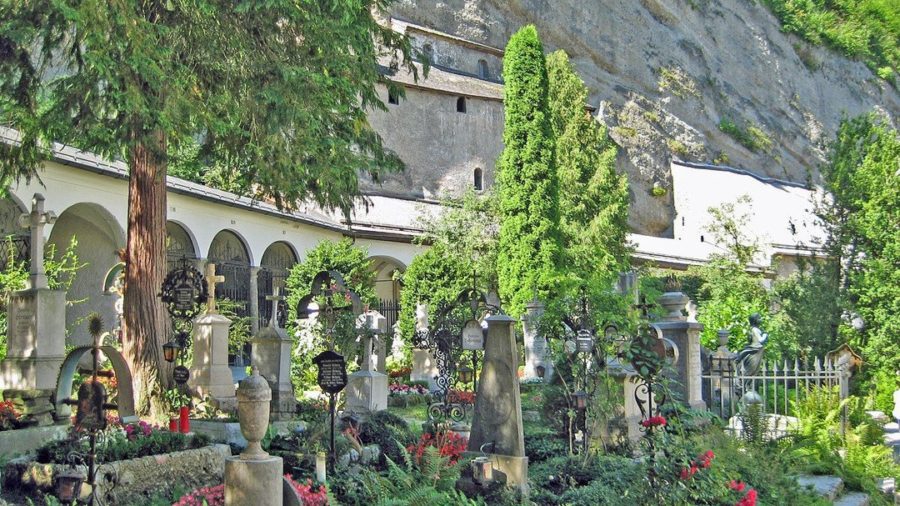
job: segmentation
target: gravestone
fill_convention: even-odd
[[[432,353],[428,349],[413,348],[412,367],[410,378],[411,381],[427,381],[429,386],[429,390],[434,390],[436,386],[435,379],[439,373],[436,361]],[[428,308],[427,304],[417,304],[416,309],[416,333],[428,332]]]
[[[272,394],[270,417],[273,421],[291,419],[295,413],[297,404],[290,375],[292,341],[288,336],[285,330],[278,325],[278,319],[277,310],[279,301],[283,299],[279,287],[274,287],[274,295],[266,296],[266,300],[272,304],[271,318],[268,325],[260,331],[252,341],[252,362],[262,376],[268,381]]]
[[[505,315],[493,315],[485,319],[488,326],[483,365],[478,385],[473,422],[467,449],[471,455],[480,456],[483,446],[492,462],[495,477],[499,476],[508,485],[527,492],[527,469],[528,459],[525,455],[520,391],[517,374],[518,358],[514,329],[515,320]]]
[[[45,408],[49,401],[49,394],[56,386],[57,375],[65,355],[65,320],[66,308],[64,291],[50,289],[44,269],[44,226],[55,222],[57,216],[51,211],[44,211],[44,197],[36,192],[32,202],[32,212],[19,216],[19,224],[25,228],[30,228],[31,238],[31,250],[30,273],[25,289],[14,292],[9,296],[7,314],[7,357],[0,365],[0,390],[11,389],[29,392],[26,396]]]
[[[526,312],[523,316],[525,358],[524,379],[544,378],[544,382],[550,382],[553,374],[553,367],[546,338],[540,335],[538,327],[540,318],[544,311],[544,305],[537,301],[532,301],[526,307]]]
[[[364,328],[375,335],[374,340],[383,342],[380,348],[382,354],[378,354],[379,348],[376,344],[373,354],[373,337],[366,335],[362,336],[363,352],[362,369],[349,375],[346,398],[346,410],[355,413],[367,414],[387,409],[388,389],[388,376],[377,370],[379,363],[383,371],[384,365],[383,351],[384,351],[383,339],[387,329],[387,321],[385,317],[376,311],[368,311],[359,316],[357,323],[358,328]]]
[[[224,281],[224,276],[215,276],[215,264],[209,263],[206,268],[206,282],[208,286],[207,313],[195,319],[193,326],[193,341],[194,351],[188,384],[200,397],[209,396],[219,408],[225,411],[233,410],[236,406],[234,379],[228,364],[228,342],[231,320],[216,312],[215,293],[215,285]]]
[[[675,365],[673,375],[674,382],[672,388],[689,407],[697,409],[705,409],[706,405],[702,398],[702,372],[700,334],[703,329],[703,325],[695,321],[691,321],[683,313],[687,311],[687,307],[690,300],[688,296],[680,292],[666,292],[656,300],[667,312],[661,321],[653,324],[662,331],[664,338],[671,340],[675,345],[679,353],[680,358]]]

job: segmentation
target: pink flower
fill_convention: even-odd
[[[754,489],[750,489],[744,497],[737,502],[735,506],[756,506],[757,497],[757,493]]]
[[[742,492],[745,490],[746,484],[740,481],[731,480],[728,485],[728,487],[732,490],[739,491],[737,492]]]

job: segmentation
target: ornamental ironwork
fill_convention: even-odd
[[[168,273],[163,282],[160,296],[170,316],[174,319],[192,319],[200,313],[201,304],[206,301],[207,293],[202,273],[192,265],[190,260],[182,258],[178,267]]]
[[[477,371],[479,358],[483,352],[485,330],[480,323],[486,316],[502,313],[501,307],[488,302],[485,294],[476,288],[476,279],[473,274],[473,286],[460,292],[453,302],[440,304],[437,309],[435,318],[426,330],[421,330],[414,334],[413,341],[414,346],[430,350],[435,360],[438,372],[435,378],[436,390],[432,393],[434,401],[428,407],[428,418],[433,422],[445,420],[461,421],[466,418],[469,404],[462,394],[452,387],[461,379],[457,377],[457,369],[464,359],[464,354],[469,353],[473,371]],[[477,378],[473,375],[473,390],[477,390]],[[481,331],[480,342],[475,331],[476,325]]]

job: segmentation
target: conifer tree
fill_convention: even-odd
[[[594,119],[587,109],[588,90],[573,68],[566,53],[559,49],[547,57],[550,117],[555,141],[557,174],[559,179],[560,225],[564,245],[563,264],[569,276],[579,285],[607,290],[611,278],[627,265],[628,249],[626,243],[629,195],[626,176],[617,174],[615,167],[617,148],[607,134],[606,127]]]
[[[123,349],[139,389],[138,410],[150,411],[147,394],[159,394],[170,381],[169,374],[161,374],[161,345],[166,338],[162,306],[157,296],[165,270],[166,178],[170,154],[193,142],[201,142],[201,155],[212,164],[220,160],[238,173],[239,186],[254,197],[269,199],[285,209],[307,200],[348,212],[358,191],[357,171],[376,173],[401,167],[400,159],[383,149],[381,139],[367,123],[366,110],[385,107],[377,96],[376,84],[386,84],[392,93],[403,93],[377,70],[380,62],[414,72],[408,38],[376,23],[373,10],[383,10],[388,0],[294,2],[287,0],[123,0],[114,2],[67,0],[18,0],[0,3],[0,124],[16,128],[22,136],[20,144],[0,146],[0,176],[5,180],[34,177],[41,162],[50,158],[51,142],[63,142],[128,164],[129,170]]]
[[[499,208],[500,224],[498,259],[498,276],[500,293],[509,314],[520,315],[524,310],[525,304],[536,297],[541,300],[550,299],[556,283],[561,251],[559,223],[559,188],[554,159],[554,144],[548,105],[548,80],[542,44],[533,25],[524,27],[511,37],[506,49],[503,68],[504,86],[505,125],[503,137],[504,147],[498,165]]]

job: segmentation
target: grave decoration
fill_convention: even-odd
[[[99,467],[95,466],[96,460],[96,444],[98,433],[107,428],[107,410],[119,410],[118,405],[108,402],[106,388],[97,379],[103,374],[99,367],[99,356],[102,351],[109,353],[105,346],[101,346],[102,321],[99,315],[95,313],[88,317],[89,330],[93,341],[91,348],[92,360],[91,378],[80,386],[77,399],[66,398],[58,401],[69,406],[75,406],[76,413],[74,427],[77,433],[88,433],[90,448],[88,455],[75,454],[69,455],[67,460],[75,464],[83,464],[87,460],[87,476],[76,472],[59,473],[56,478],[55,489],[57,497],[63,504],[71,504],[80,498],[82,484],[86,481],[90,486],[88,504],[93,505],[95,501],[96,479]],[[77,352],[76,363],[84,350],[75,349],[69,356]]]
[[[160,297],[171,319],[173,330],[174,338],[163,346],[165,360],[169,362],[180,361],[174,372],[175,380],[178,384],[185,384],[189,376],[187,368],[183,366],[183,352],[190,344],[190,331],[193,318],[199,314],[201,305],[209,295],[203,276],[191,263],[187,258],[182,258],[179,262],[179,266],[168,273],[163,282]]]
[[[336,397],[346,386],[348,381],[346,361],[343,356],[335,351],[335,335],[340,313],[350,312],[354,315],[362,314],[362,304],[357,294],[347,287],[340,273],[333,270],[319,272],[313,280],[309,294],[299,300],[296,312],[298,319],[310,319],[314,317],[322,322],[326,339],[327,350],[322,352],[313,359],[318,368],[318,383],[321,389],[329,395],[330,430],[331,446],[330,464],[333,470],[336,460],[335,438],[334,440]],[[343,305],[336,302],[340,299],[344,300]],[[314,310],[313,303],[317,306]]]
[[[473,372],[478,370],[478,360],[484,349],[485,329],[481,322],[485,317],[496,314],[503,314],[499,306],[488,303],[486,295],[477,288],[477,278],[473,272],[472,287],[461,291],[453,302],[439,305],[431,324],[425,329],[418,330],[413,338],[414,347],[427,349],[433,354],[437,367],[435,401],[428,408],[428,419],[433,422],[444,421],[448,419],[459,422],[466,418],[467,410],[467,403],[461,401],[453,387],[457,381],[466,384],[472,381],[473,391],[477,390],[477,378]],[[471,368],[463,364],[464,356],[467,352],[470,356]]]

